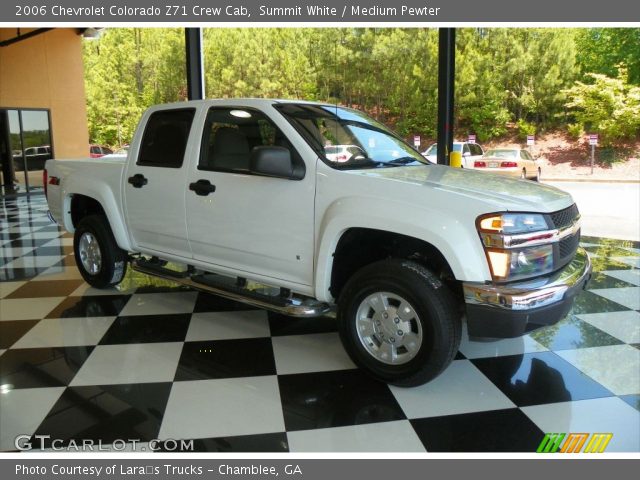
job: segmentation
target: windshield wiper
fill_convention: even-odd
[[[407,165],[411,163],[415,163],[426,164],[425,162],[422,162],[414,157],[410,156],[404,156],[406,157],[401,157],[385,162],[388,165]]]

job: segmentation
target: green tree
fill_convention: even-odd
[[[610,145],[620,140],[636,137],[640,131],[640,86],[630,85],[628,81],[628,73],[625,67],[620,67],[616,78],[612,78],[602,74],[589,73],[591,83],[576,82],[576,84],[565,92],[568,97],[567,107],[571,110],[578,124],[584,126],[586,130],[600,133],[604,146]]]
[[[617,77],[617,65],[622,64],[627,65],[629,83],[636,85],[640,84],[640,28],[594,28],[576,29],[576,42],[578,46],[576,59],[582,73],[584,81],[591,81],[588,73],[597,73],[606,75],[610,77]]]

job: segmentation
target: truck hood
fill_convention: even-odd
[[[400,167],[359,170],[351,170],[349,173],[417,186],[427,187],[466,197],[475,202],[483,202],[498,210],[509,211],[534,211],[546,213],[563,209],[574,203],[572,197],[567,193],[554,187],[526,180],[521,180],[495,174],[455,168],[439,165],[421,165]]]

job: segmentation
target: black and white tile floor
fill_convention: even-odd
[[[608,451],[640,451],[640,251],[638,244],[584,237],[584,245],[592,254],[596,272],[588,291],[582,292],[571,314],[556,326],[516,339],[493,342],[471,342],[464,338],[457,359],[441,377],[420,388],[400,389],[371,381],[352,364],[340,345],[333,319],[294,320],[246,307],[130,272],[119,288],[100,292],[85,285],[75,267],[71,238],[48,221],[43,196],[4,201],[0,209],[0,450],[13,450],[16,435],[47,435],[67,442],[93,439],[108,443],[118,439],[195,439],[194,448],[203,451],[407,451],[535,451],[545,432],[613,432]]]

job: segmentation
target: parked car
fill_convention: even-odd
[[[325,157],[330,161],[339,163],[347,161],[355,155],[362,153],[362,150],[358,146],[352,145],[328,145],[324,147]]]
[[[24,158],[21,150],[16,150],[12,151],[13,159],[13,167],[16,172],[24,172],[24,162],[27,161],[27,169],[30,171],[38,171],[44,169],[44,165],[46,161],[52,158],[51,147],[50,145],[42,145],[38,147],[28,147],[24,149]]]
[[[98,144],[93,144],[91,145],[90,146],[90,157],[93,158],[99,158],[105,155],[112,154],[113,150],[105,146],[97,145]]]
[[[12,151],[13,155],[14,171],[25,171],[25,158],[26,160],[28,171],[39,171],[43,170],[46,161],[52,158],[52,151],[50,145],[43,145],[39,146],[29,147],[24,150],[24,158],[21,151],[19,150]]]
[[[481,159],[475,160],[473,167],[481,171],[485,171],[507,175],[524,179],[540,180],[541,172],[541,168],[538,161],[532,156],[528,150],[519,148],[501,148],[497,149],[489,149]]]
[[[484,150],[479,144],[467,142],[453,142],[453,151],[460,152],[462,153],[462,168],[473,168],[474,161],[480,158],[484,155]],[[432,144],[423,154],[430,162],[436,164],[437,162],[437,144]]]
[[[125,145],[112,152],[114,153],[104,155],[104,156],[100,158],[122,157],[126,157],[128,154],[129,149],[129,145]]]
[[[325,317],[335,312],[342,344],[355,363],[374,378],[400,386],[417,386],[438,376],[453,360],[461,342],[463,311],[471,337],[516,337],[564,318],[591,275],[590,257],[580,247],[580,215],[571,195],[554,187],[430,164],[422,155],[387,128],[357,110],[319,103],[261,99],[227,99],[176,103],[152,107],[145,112],[138,126],[128,156],[101,162],[89,160],[48,160],[44,179],[51,216],[74,236],[74,253],[82,278],[97,289],[121,283],[128,268],[292,317]],[[357,145],[362,153],[343,163],[328,160],[324,145],[338,137],[343,145]]]

